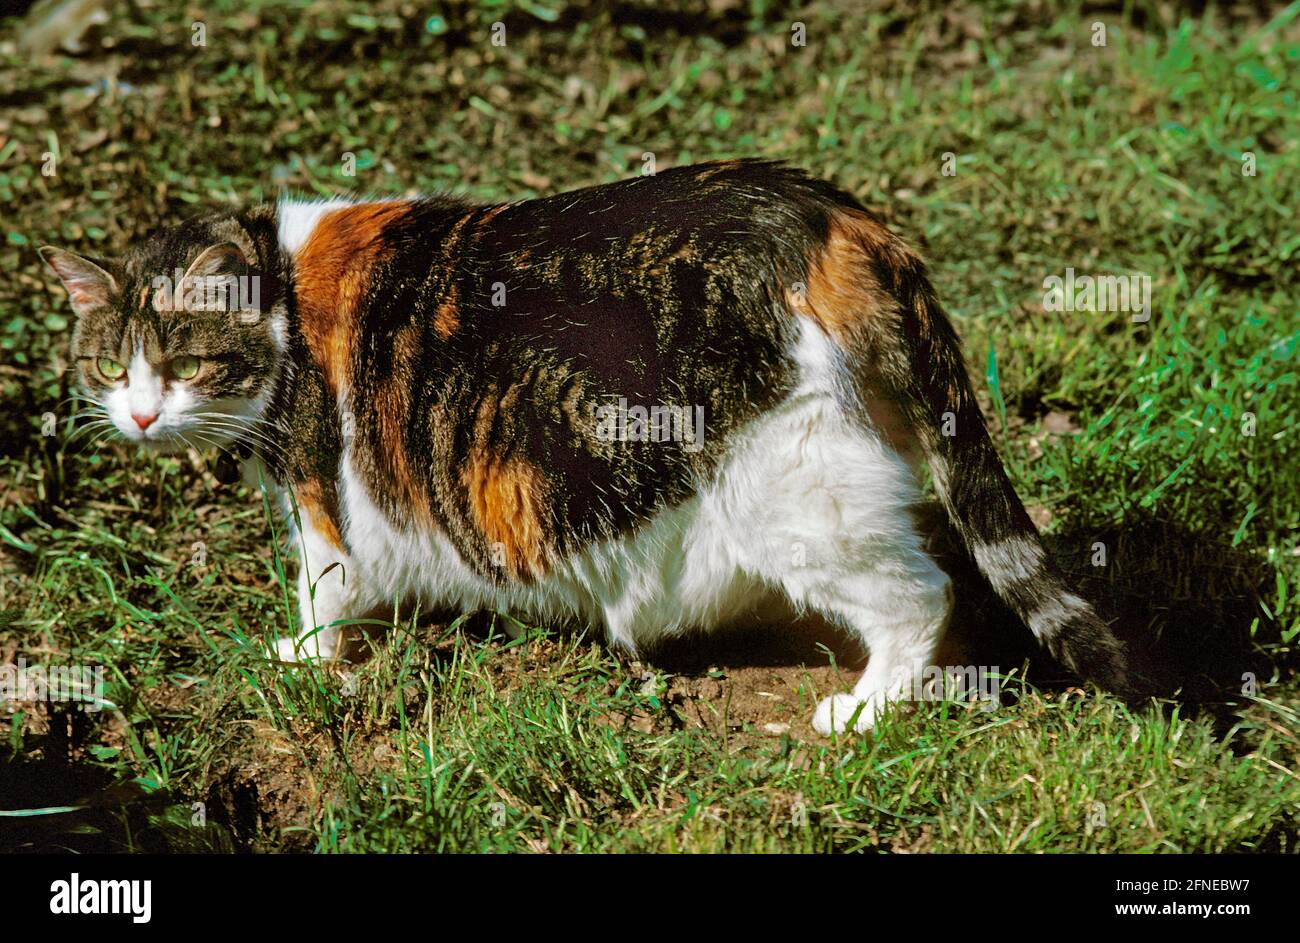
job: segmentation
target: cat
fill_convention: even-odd
[[[576,620],[601,627],[614,645],[632,652],[665,637],[738,623],[774,598],[838,624],[865,645],[870,660],[852,691],[823,698],[811,719],[817,732],[863,731],[929,667],[954,605],[949,579],[927,553],[913,517],[926,461],[945,512],[988,583],[1065,666],[1119,693],[1131,687],[1124,646],[1052,564],[991,443],[958,344],[917,254],[845,191],[777,161],[737,160],[694,165],[545,198],[482,206],[445,195],[410,199],[294,201],[191,219],[141,242],[116,261],[45,247],[40,253],[67,288],[77,319],[71,346],[81,387],[101,417],[127,440],[160,452],[211,445],[263,463],[297,529],[301,634],[276,645],[285,662],[336,656],[341,623],[400,606],[494,609],[540,622]]]

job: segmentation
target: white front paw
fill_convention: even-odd
[[[328,630],[321,630],[305,638],[282,637],[277,639],[275,645],[275,654],[280,661],[295,663],[300,662],[328,660],[334,657],[336,646],[328,643],[333,640],[328,637],[324,638]]]

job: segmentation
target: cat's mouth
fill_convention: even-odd
[[[198,444],[189,442],[177,432],[160,432],[159,434],[152,436],[146,434],[132,439],[134,444],[150,452],[158,454],[175,454],[183,452],[192,446],[198,448]]]
[[[183,453],[192,448],[200,452],[228,447],[229,443],[224,436],[219,436],[199,423],[170,425],[163,429],[156,426],[143,430],[118,426],[119,436],[128,443],[153,454],[173,455]]]
[[[119,440],[152,453],[163,454],[173,454],[183,452],[191,446],[197,446],[196,441],[187,441],[187,437],[178,429],[152,429],[148,430],[128,429],[119,424],[117,430]]]

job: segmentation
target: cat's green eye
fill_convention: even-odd
[[[191,356],[182,356],[174,359],[171,364],[171,369],[174,376],[179,379],[184,380],[192,379],[198,372],[200,364],[199,358]]]
[[[107,379],[111,381],[115,381],[121,379],[124,375],[126,371],[125,367],[120,363],[110,358],[99,358],[97,361],[97,367],[100,373]]]

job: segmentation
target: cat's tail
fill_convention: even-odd
[[[1124,646],[1086,600],[1073,591],[1052,561],[994,449],[970,382],[955,330],[942,310],[919,257],[884,227],[861,224],[858,232],[866,236],[865,292],[891,301],[884,323],[857,333],[858,358],[876,391],[882,385],[892,392],[925,452],[941,502],[977,566],[996,592],[1027,624],[1039,641],[1068,668],[1125,697],[1135,693]]]

